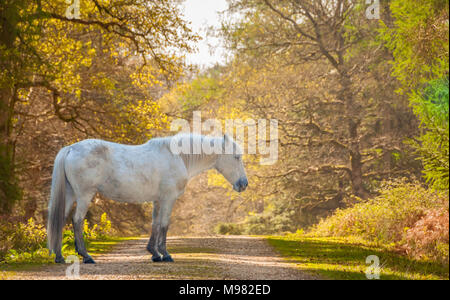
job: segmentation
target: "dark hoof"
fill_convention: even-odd
[[[162,259],[163,262],[174,262],[174,261],[170,255],[166,255],[168,256],[164,256]]]
[[[95,261],[90,257],[86,258],[83,258],[83,263],[86,264],[95,264]]]
[[[163,261],[160,255],[156,255],[158,256],[153,256],[152,259],[153,262],[162,262]]]
[[[58,257],[56,258],[55,259],[55,263],[60,264],[65,264],[65,261],[63,257]]]

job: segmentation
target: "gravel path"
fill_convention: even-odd
[[[174,259],[175,263],[151,263],[150,255],[146,250],[147,239],[132,240],[119,244],[109,253],[96,257],[97,265],[80,265],[80,279],[202,279],[251,280],[291,280],[314,279],[313,277],[295,268],[295,264],[288,263],[278,256],[263,238],[236,236],[218,236],[216,237],[170,237],[167,242],[169,251]],[[69,265],[52,265],[32,271],[19,271],[10,279],[67,279],[66,270]]]

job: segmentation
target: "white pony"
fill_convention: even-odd
[[[65,263],[61,252],[62,242],[62,230],[76,201],[76,209],[72,220],[73,224],[76,251],[82,256],[84,263],[95,263],[86,250],[83,238],[83,222],[91,201],[97,192],[110,199],[121,202],[136,203],[153,202],[152,233],[147,248],[154,262],[164,261],[169,262],[174,261],[166,249],[166,239],[172,208],[177,198],[182,195],[189,180],[203,171],[214,168],[222,174],[233,186],[236,191],[241,192],[245,190],[248,183],[239,146],[230,137],[210,137],[188,134],[183,134],[172,137],[152,139],[145,144],[136,146],[123,145],[99,140],[85,140],[61,149],[56,157],[53,171],[48,220],[48,248],[56,254],[55,263]],[[232,151],[208,154],[203,151],[199,154],[187,153],[174,154],[171,145],[174,140],[193,145],[197,143],[220,145],[220,149],[233,149]]]

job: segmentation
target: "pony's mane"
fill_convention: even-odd
[[[224,139],[223,136],[219,137],[207,136],[198,134],[188,133],[180,133],[173,136],[158,138],[153,138],[147,143],[153,147],[166,147],[170,150],[170,146],[172,139],[176,138],[181,143],[189,142],[189,145],[191,145],[191,149],[190,153],[182,153],[178,154],[183,160],[185,164],[188,169],[209,158],[218,154],[207,154],[202,151],[200,154],[193,154],[193,145],[196,143],[202,143],[206,141],[210,142],[219,142],[222,148]],[[228,139],[233,143],[233,147],[235,150],[238,146],[232,138]]]
[[[173,138],[177,138],[180,141],[185,142],[187,139],[190,143],[191,146],[195,143],[203,143],[206,139],[210,141],[216,141],[223,142],[223,137],[215,137],[196,134],[190,133],[179,133],[179,134],[172,136],[156,138],[154,138],[148,141],[148,145],[149,144],[155,147],[170,147],[170,144]]]

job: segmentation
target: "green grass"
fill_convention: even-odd
[[[298,268],[324,279],[349,280],[367,280],[365,273],[369,266],[366,262],[366,258],[371,255],[379,256],[381,269],[380,276],[381,280],[449,280],[449,266],[434,262],[428,261],[417,261],[395,253],[385,247],[373,244],[353,238],[320,238],[306,237],[292,234],[284,236],[268,236],[267,240],[286,260],[297,264]]]
[[[113,247],[119,243],[131,240],[135,240],[140,238],[138,237],[107,237],[107,238],[99,240],[94,240],[89,242],[88,251],[90,255],[94,257],[109,252]]]
[[[48,266],[54,264],[54,256],[50,256],[46,257],[39,257],[35,259],[31,259],[27,261],[8,263],[0,263],[0,280],[9,278],[14,276],[16,272],[23,271],[31,271],[36,270],[42,267]],[[111,251],[112,248],[119,243],[131,240],[139,239],[139,237],[106,237],[101,239],[89,241],[87,245],[87,249],[90,255],[95,259],[95,257]],[[74,247],[71,243],[70,245],[63,250],[63,255],[66,257],[70,255],[76,255]]]

